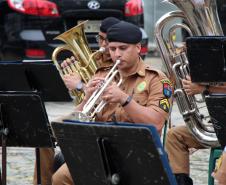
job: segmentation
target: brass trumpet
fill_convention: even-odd
[[[104,80],[100,87],[96,90],[93,93],[84,106],[82,111],[75,112],[72,114],[73,118],[71,119],[75,120],[84,121],[90,122],[88,121],[94,121],[95,117],[95,115],[101,111],[104,107],[106,104],[106,102],[100,98],[104,91],[109,85],[113,80],[118,73],[119,75],[119,71],[116,68],[120,62],[120,60],[116,60],[116,62],[104,79]],[[117,86],[120,86],[122,82],[122,78],[121,77],[117,84]],[[99,101],[99,105],[98,103]]]
[[[71,74],[75,73],[79,74],[81,78],[84,83],[87,83],[95,73],[97,69],[97,67],[96,63],[93,58],[98,54],[102,53],[106,50],[104,48],[100,48],[97,52],[92,53],[88,45],[87,39],[85,35],[84,28],[84,24],[88,21],[84,21],[67,31],[58,36],[54,38],[62,41],[66,44],[55,49],[52,55],[52,59],[62,78],[65,74]],[[57,59],[58,54],[63,51],[65,51],[66,50],[72,52],[76,59],[77,60],[64,68],[61,67]],[[76,104],[78,104],[83,100],[84,96],[84,92],[79,91],[75,90],[71,90],[71,95],[76,97]]]

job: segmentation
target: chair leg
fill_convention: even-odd
[[[167,127],[168,125],[166,120],[164,124],[163,137],[162,141],[163,145],[163,149],[165,147],[165,143],[167,130]]]

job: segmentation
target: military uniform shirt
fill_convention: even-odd
[[[123,81],[120,87],[126,94],[131,95],[133,99],[139,104],[146,107],[149,107],[154,110],[161,113],[162,116],[167,120],[171,105],[171,101],[172,87],[170,82],[166,76],[160,71],[153,69],[149,66],[145,64],[141,59],[137,67],[135,72],[133,74],[129,74],[125,77],[123,77]],[[132,120],[125,111],[123,107],[118,103],[108,103],[101,112],[96,115],[96,121],[107,122],[128,122],[132,123]],[[103,70],[98,70],[96,76],[103,77],[109,72],[110,68],[106,68]]]

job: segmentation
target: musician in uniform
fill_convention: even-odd
[[[163,73],[150,67],[143,62],[139,55],[141,47],[140,42],[142,38],[142,33],[138,27],[130,23],[123,21],[114,25],[108,30],[107,35],[111,57],[113,61],[119,60],[121,61],[118,67],[119,72],[122,79],[122,84],[118,87],[115,82],[112,82],[105,90],[101,98],[107,102],[107,103],[103,110],[96,115],[96,121],[111,122],[125,122],[136,123],[153,124],[157,129],[160,134],[165,122],[168,118],[171,104],[171,100],[172,88],[171,83]],[[93,79],[88,84],[86,88],[86,95],[83,101],[76,109],[80,112],[84,105],[94,91],[98,88],[99,84],[103,81],[103,77],[107,74],[109,70],[98,70]],[[73,182],[66,164],[63,164],[53,176],[53,185],[72,185]]]
[[[107,17],[102,21],[100,26],[100,30],[97,36],[97,40],[99,45],[99,47],[103,47],[106,48],[103,54],[98,56],[97,65],[100,68],[108,68],[112,66],[112,61],[107,47],[108,43],[106,39],[106,33],[108,28],[117,23],[121,21],[120,20],[116,18],[112,17]],[[55,153],[53,148],[40,148],[40,159],[41,173],[41,177],[42,185],[50,185],[52,184],[51,180],[53,172],[54,161],[54,157]],[[63,79],[68,89],[70,90],[74,89],[81,90],[83,89],[85,85],[81,82],[81,78],[78,74],[74,73],[72,74],[74,75],[65,75]],[[37,172],[36,167],[35,165],[33,185],[37,185]],[[62,67],[66,67],[67,65],[71,63],[71,60],[75,60],[72,57],[71,59],[67,59],[63,62]]]
[[[195,83],[192,83],[190,77],[187,78],[189,79],[183,81],[184,88],[187,94],[190,95],[198,94],[199,93],[204,92],[204,94],[215,93],[221,93],[226,94],[226,84],[224,83],[220,86],[206,86]],[[217,171],[212,173],[212,176],[216,179],[217,185],[226,185],[226,145],[222,154],[222,163]]]
[[[167,132],[165,149],[166,149],[171,167],[178,183],[178,185],[192,185],[193,183],[192,179],[189,176],[189,150],[193,148],[198,149],[202,149],[206,148],[189,132],[188,128],[184,125],[181,126],[173,127]],[[207,86],[196,83],[192,83],[190,78],[188,75],[187,79],[182,80],[184,91],[189,95],[193,95],[202,93],[208,95],[206,94],[213,93],[226,93],[226,86]]]

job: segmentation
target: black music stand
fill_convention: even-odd
[[[0,143],[2,147],[2,185],[6,185],[6,147],[10,146],[21,147],[33,147],[37,148],[42,147],[54,147],[53,141],[53,137],[47,115],[45,109],[45,107],[38,93],[30,92],[0,92],[0,132],[1,138]],[[39,162],[39,158],[37,158],[37,163]],[[39,157],[37,153],[36,152],[36,157]]]
[[[53,63],[49,62],[25,62],[27,63],[19,62],[0,62],[0,91],[38,91],[44,101],[71,101],[72,99],[68,92],[67,88],[65,86],[59,73]]]
[[[226,65],[225,61],[226,57],[226,37],[222,36],[199,36],[197,37],[190,37],[186,40],[187,52],[187,53],[189,64],[190,73],[192,82],[203,83],[213,83],[222,82],[226,81]]]
[[[217,137],[222,147],[222,150],[226,144],[226,112],[226,95],[210,95],[212,96],[207,96],[205,100],[206,100],[207,107],[212,120]]]
[[[43,102],[38,94],[33,92],[0,92],[0,129],[1,139],[0,143],[2,147],[2,184],[5,185],[6,183],[6,147],[10,146],[21,147],[33,147],[37,148],[42,147],[54,147],[53,140],[53,136]],[[35,156],[37,156],[37,151]]]
[[[53,122],[51,123],[58,142],[64,156],[75,185],[86,185],[90,184],[95,185],[152,185],[175,185],[177,184],[169,166],[166,155],[162,147],[160,139],[156,130],[153,126],[123,124],[119,124],[87,123],[73,121],[71,122]]]

